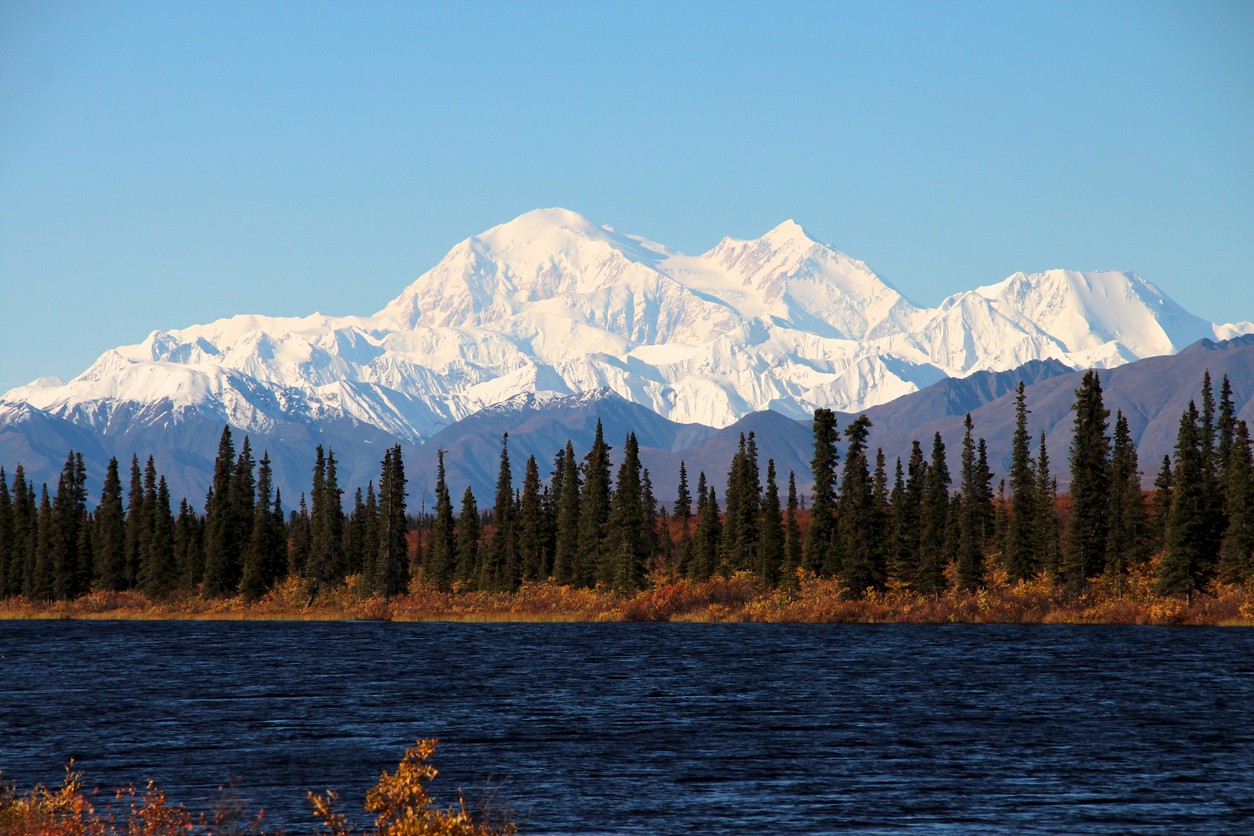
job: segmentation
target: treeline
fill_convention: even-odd
[[[521,490],[515,490],[507,436],[503,436],[494,504],[485,513],[468,487],[456,514],[439,452],[433,513],[407,520],[404,466],[399,445],[386,451],[378,482],[357,490],[346,514],[333,452],[316,448],[311,491],[286,516],[266,455],[256,462],[246,436],[237,454],[229,428],[224,427],[202,516],[184,500],[174,514],[165,482],[150,457],[144,469],[133,457],[125,505],[117,460],[110,461],[96,510],[88,513],[82,454],[70,453],[55,491],[36,492],[18,465],[11,486],[0,468],[0,592],[37,600],[65,600],[96,590],[139,589],[154,599],[182,591],[257,600],[288,576],[303,578],[311,597],[352,577],[367,592],[389,598],[414,589],[510,591],[530,580],[635,593],[657,579],[683,577],[697,581],[749,571],[763,587],[794,586],[805,573],[838,579],[850,598],[893,587],[928,596],[981,588],[994,567],[1012,583],[1044,576],[1068,593],[1082,593],[1096,577],[1116,596],[1130,571],[1155,559],[1159,594],[1189,596],[1216,581],[1241,585],[1254,574],[1254,480],[1248,425],[1237,418],[1226,376],[1216,404],[1208,372],[1199,397],[1181,417],[1174,457],[1163,458],[1153,492],[1142,491],[1140,464],[1125,415],[1117,411],[1112,428],[1097,372],[1089,371],[1075,393],[1069,494],[1060,498],[1043,432],[1034,444],[1024,386],[1018,388],[1010,473],[994,490],[986,446],[967,415],[958,474],[951,474],[940,433],[889,467],[882,450],[870,451],[871,422],[863,415],[840,430],[831,410],[816,409],[813,426],[812,491],[804,508],[791,471],[783,486],[772,459],[761,469],[755,434],[742,435],[719,494],[711,477],[699,472],[694,493],[682,462],[674,502],[658,502],[633,432],[627,435],[615,473],[599,421],[592,447],[580,458],[570,442],[556,454],[546,478],[533,455],[525,462]]]

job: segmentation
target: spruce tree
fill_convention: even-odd
[[[755,437],[751,432],[747,437],[741,432],[738,451],[733,457],[725,494],[725,502],[722,552],[727,564],[727,573],[749,569],[755,563],[758,541],[758,520],[760,509],[760,489]]]
[[[52,507],[46,483],[41,486],[41,496],[37,516],[37,531],[33,560],[31,597],[36,600],[48,601],[54,598],[53,560],[53,544],[55,524]]]
[[[288,575],[304,577],[306,573],[306,567],[310,561],[312,529],[306,496],[302,491],[297,508],[292,511],[288,523],[288,535],[290,542]],[[371,543],[371,549],[377,553],[377,536]],[[370,560],[372,572],[377,558],[377,554]]]
[[[19,463],[15,468],[12,486],[13,545],[8,574],[8,594],[33,598],[34,568],[38,537],[38,507],[35,502],[33,484],[27,482],[23,466]]]
[[[134,588],[138,583],[141,543],[148,526],[143,514],[143,495],[142,474],[137,455],[133,454],[130,473],[128,501],[125,522],[125,559],[124,588]],[[209,499],[205,507],[209,508]],[[198,577],[196,583],[202,580]]]
[[[373,480],[368,480],[365,496],[364,507],[364,565],[362,570],[363,580],[366,587],[372,589],[377,589],[378,567],[378,550],[377,545],[381,539],[381,524],[378,501]]]
[[[1173,495],[1166,526],[1164,555],[1160,564],[1156,587],[1160,595],[1190,596],[1203,580],[1202,572],[1208,558],[1204,553],[1208,524],[1205,446],[1201,438],[1202,430],[1196,405],[1192,402],[1182,415],[1177,436]]]
[[[90,584],[89,557],[80,553],[80,538],[86,522],[86,503],[85,472],[81,455],[71,451],[62,470],[52,505],[51,564],[52,596],[59,600],[72,599],[87,591]]]
[[[985,535],[983,506],[986,485],[981,485],[982,474],[978,471],[976,452],[971,415],[967,413],[964,422],[964,435],[962,444],[960,498],[958,518],[957,585],[960,590],[973,591],[984,586],[984,571],[983,552]]]
[[[1234,437],[1227,452],[1226,497],[1226,513],[1228,524],[1221,547],[1219,569],[1221,581],[1232,584],[1245,584],[1254,574],[1254,459],[1248,425],[1244,420],[1237,420],[1235,424]]]
[[[1222,379],[1216,430],[1217,434],[1217,467],[1221,494],[1226,496],[1226,482],[1232,452],[1234,448],[1236,429],[1236,411],[1231,384],[1226,374]]]
[[[799,519],[799,503],[794,472],[790,470],[789,475],[787,505],[787,514],[785,519],[784,552],[780,573],[780,583],[790,589],[796,587],[798,580],[797,571],[801,566],[804,559]]]
[[[602,425],[598,417],[593,446],[585,457],[583,472],[583,486],[579,522],[577,559],[574,573],[576,585],[593,586],[598,578],[598,571],[602,564],[602,545],[605,538],[605,529],[610,509],[610,474],[609,447],[604,441]]]
[[[642,467],[641,484],[641,499],[643,523],[643,551],[646,561],[662,554],[661,537],[659,533],[659,527],[658,506],[649,470]]]
[[[643,587],[645,578],[645,565],[648,557],[645,519],[643,503],[638,441],[633,431],[627,435],[624,446],[623,458],[618,471],[606,531],[606,553],[614,560],[602,573],[602,580],[612,584],[614,589],[620,593],[631,594]]]
[[[510,591],[517,587],[518,559],[516,544],[512,472],[508,452],[508,433],[504,433],[502,441],[492,518],[493,528],[486,548],[481,554],[479,577],[479,588],[491,591]]]
[[[692,580],[699,582],[709,580],[718,564],[718,551],[721,538],[721,524],[719,507],[714,489],[707,486],[705,475],[703,471],[699,473],[697,518],[693,541],[693,556],[688,566],[687,576]]]
[[[1072,503],[1066,526],[1061,576],[1069,591],[1077,593],[1083,590],[1087,578],[1098,574],[1105,568],[1108,533],[1110,478],[1110,442],[1107,432],[1108,411],[1103,404],[1100,378],[1096,370],[1091,369],[1084,374],[1080,388],[1075,391],[1073,430],[1069,461],[1071,477],[1070,492]]]
[[[343,523],[342,491],[338,484],[338,470],[333,450],[328,450],[325,455],[320,444],[316,449],[310,515],[310,550],[305,567],[305,575],[311,582],[311,588],[338,583],[345,575],[346,563],[343,551]],[[399,454],[394,447],[390,452],[395,456]],[[404,574],[408,575],[407,563]],[[403,484],[404,475],[399,474]]]
[[[352,509],[344,519],[343,551],[346,573],[350,575],[361,575],[366,564],[366,543],[365,539],[366,517],[363,488],[359,487],[354,490]]]
[[[569,584],[578,581],[577,570],[581,495],[581,480],[572,442],[568,440],[565,454],[562,459],[563,471],[560,494],[557,498],[556,530],[553,569],[554,580],[560,584]]]
[[[1028,580],[1038,572],[1034,530],[1037,514],[1037,493],[1027,425],[1027,408],[1024,382],[1020,381],[1017,389],[1015,430],[1012,439],[1010,479],[1011,499],[1005,549],[1005,566],[1010,582]]]
[[[930,465],[925,470],[920,512],[920,529],[919,550],[912,587],[914,591],[924,595],[936,595],[944,591],[948,585],[945,570],[951,559],[952,539],[949,535],[950,519],[949,489],[951,482],[943,440],[939,432],[934,435]]]
[[[482,530],[477,503],[471,487],[467,486],[463,496],[457,521],[456,539],[457,555],[457,567],[456,574],[459,581],[467,585],[477,584],[478,577],[480,542]]]
[[[409,591],[409,569],[406,512],[406,482],[401,447],[398,443],[386,452],[381,467],[379,495],[380,535],[376,568],[377,574],[376,582],[378,593],[386,599]]]
[[[1039,449],[1035,469],[1037,479],[1036,560],[1037,564],[1048,576],[1056,578],[1061,561],[1057,511],[1057,481],[1050,471],[1050,461],[1047,450],[1045,434],[1042,430],[1039,441]]]
[[[805,568],[817,573],[834,574],[839,565],[839,535],[836,517],[836,479],[838,459],[837,444],[838,438],[836,417],[830,409],[819,408],[815,410],[813,425],[813,437],[814,453],[811,464],[813,483],[813,497],[811,503],[811,517],[805,540]]]
[[[515,527],[518,572],[522,580],[539,580],[547,576],[550,558],[546,548],[548,538],[546,528],[547,515],[544,510],[539,471],[536,458],[532,454],[527,460]]]
[[[689,489],[685,462],[681,460],[679,470],[677,496],[672,517],[681,524],[681,531],[686,534],[693,511],[692,498]]]
[[[229,426],[224,426],[216,456],[211,490],[206,502],[204,552],[205,557],[204,593],[209,596],[221,596],[233,594],[237,590],[241,571],[241,545],[239,541],[236,510],[233,501],[242,502],[242,493],[238,488],[233,491],[231,485],[235,461],[234,447]]]
[[[1169,455],[1164,455],[1161,467],[1154,483],[1155,488],[1149,522],[1150,531],[1148,541],[1148,549],[1150,553],[1159,553],[1165,544],[1165,535],[1174,483],[1174,475],[1173,466]]]
[[[13,503],[9,491],[7,476],[4,468],[0,465],[0,600],[14,594],[9,591],[12,580],[10,574],[13,565],[14,541]]]
[[[252,454],[250,439],[246,434],[232,470],[229,493],[232,534],[238,554],[237,571],[242,575],[243,557],[251,533],[256,502],[255,493],[255,461]]]
[[[1199,531],[1202,540],[1199,546],[1200,562],[1197,567],[1198,576],[1211,577],[1214,572],[1226,523],[1221,481],[1214,397],[1209,370],[1204,370],[1202,386],[1202,409],[1199,418],[1199,442],[1201,450],[1204,489],[1202,503],[1203,523]]]
[[[151,528],[140,574],[141,590],[150,598],[161,598],[167,596],[177,585],[178,578],[174,550],[174,519],[172,515],[168,487],[164,476],[159,475],[149,515]]]
[[[241,592],[247,601],[255,601],[264,596],[278,581],[287,569],[286,538],[280,519],[276,521],[275,504],[272,500],[272,466],[266,450],[258,465],[254,514],[248,544],[246,548],[241,583]]]
[[[1108,534],[1105,573],[1118,592],[1122,593],[1124,578],[1129,568],[1143,560],[1146,533],[1145,512],[1140,483],[1140,474],[1136,448],[1132,440],[1127,419],[1120,409],[1117,413],[1110,469],[1110,486]]]
[[[785,563],[785,531],[773,457],[768,459],[766,481],[766,486],[761,505],[756,566],[756,571],[759,581],[763,586],[770,587],[779,584],[781,568]]]
[[[436,506],[430,532],[429,545],[424,572],[425,579],[439,591],[448,591],[451,587],[455,572],[456,564],[455,522],[451,498],[447,485],[445,465],[444,460],[445,450],[437,450]]]
[[[99,503],[96,510],[94,520],[93,546],[96,583],[99,589],[114,591],[126,589],[126,527],[118,460],[112,456],[108,465]]]
[[[862,414],[844,429],[847,443],[838,502],[838,533],[840,544],[838,550],[843,559],[841,573],[847,596],[859,598],[869,589],[882,589],[885,581],[883,567],[879,565],[879,543],[884,533],[879,531],[867,456],[867,443],[871,421]]]
[[[179,587],[189,592],[194,592],[204,575],[204,558],[201,521],[185,498],[181,500],[175,527],[174,549],[179,575]]]
[[[896,555],[893,568],[893,574],[897,580],[908,587],[914,588],[922,552],[923,505],[928,481],[929,465],[923,453],[920,442],[912,439],[911,451],[906,470],[906,479],[902,496],[894,502],[893,515],[896,537]]]

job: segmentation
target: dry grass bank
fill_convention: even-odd
[[[1024,623],[1226,625],[1254,626],[1254,588],[1219,585],[1189,600],[1153,595],[1155,566],[1151,563],[1130,574],[1118,590],[1105,580],[1093,580],[1081,595],[1068,594],[1043,578],[1010,585],[999,570],[990,571],[987,587],[976,592],[951,591],[938,596],[920,596],[898,587],[851,600],[839,580],[802,575],[790,588],[763,589],[747,573],[703,582],[655,576],[649,589],[628,598],[603,589],[578,589],[547,582],[525,584],[515,593],[418,591],[386,600],[365,594],[356,580],[311,598],[300,582],[292,578],[257,602],[249,603],[240,598],[206,598],[189,594],[153,601],[136,592],[97,592],[73,601],[37,602],[11,598],[0,603],[0,619],[225,620],[332,620],[529,622],[682,621],[711,622],[890,623]]]

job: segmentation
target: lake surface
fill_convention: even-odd
[[[604,624],[460,624],[0,621],[0,769],[21,787],[59,782],[70,757],[103,789],[153,779],[178,802],[201,808],[232,777],[242,797],[294,834],[313,830],[304,791],[337,787],[348,811],[360,811],[365,791],[417,738],[438,737],[436,799],[451,805],[460,786],[474,799],[487,789],[509,805],[525,833],[819,833],[831,832],[1254,833],[1254,630],[1098,627]]]

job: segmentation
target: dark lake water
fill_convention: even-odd
[[[844,832],[1254,833],[1254,630],[1086,627],[610,624],[600,625],[152,622],[0,622],[0,769],[21,787],[58,782],[70,757],[102,788],[156,780],[177,802],[203,806],[229,778],[237,778],[242,796],[292,833],[312,831],[305,790],[338,787],[348,809],[359,810],[366,789],[419,737],[438,737],[436,799],[452,804],[459,786],[474,798],[487,786],[511,806],[524,833],[809,833]]]

